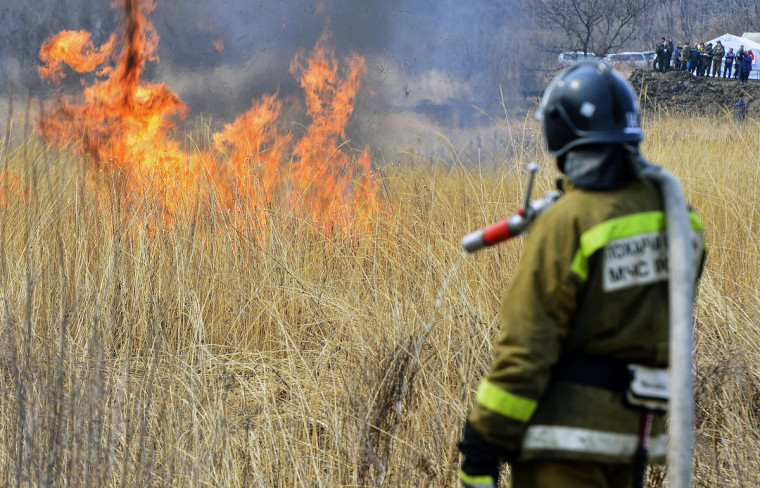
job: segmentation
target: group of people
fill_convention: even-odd
[[[656,44],[655,57],[653,64],[653,70],[661,72],[665,72],[671,69],[688,71],[698,76],[708,76],[738,79],[742,83],[747,83],[755,56],[752,50],[745,50],[742,44],[736,53],[732,48],[725,49],[720,40],[716,42],[715,46],[710,42],[691,45],[689,42],[677,43],[674,48],[672,39],[661,38]]]

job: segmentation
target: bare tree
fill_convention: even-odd
[[[713,16],[715,18],[721,20],[721,27],[725,26],[723,29],[740,36],[743,32],[751,32],[760,30],[757,23],[757,19],[760,14],[760,0],[724,0]]]
[[[740,36],[743,32],[760,30],[756,20],[760,15],[760,0],[660,0],[647,17],[648,21],[640,26],[643,33],[649,33],[649,38],[657,38],[662,35],[675,38],[682,41],[698,42],[713,38],[727,32]]]
[[[547,27],[561,31],[567,39],[568,44],[565,48],[587,53],[592,52],[598,56],[602,56],[621,47],[636,37],[638,28],[651,8],[662,0],[537,0],[537,12]]]

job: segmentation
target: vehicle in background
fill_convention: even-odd
[[[651,65],[643,52],[623,52],[621,53],[617,53],[609,54],[604,57],[604,61],[608,63],[610,66],[618,68],[622,67],[639,68],[645,68]]]
[[[652,68],[654,60],[656,56],[656,52],[654,51],[644,51],[643,53],[647,61],[647,66]]]
[[[570,51],[568,52],[562,52],[558,57],[558,62],[563,65],[569,65],[577,61],[584,59],[596,59],[596,55],[590,52],[585,54],[581,51]]]

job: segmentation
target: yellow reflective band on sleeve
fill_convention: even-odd
[[[496,386],[484,378],[479,385],[475,398],[476,403],[492,411],[509,418],[522,422],[528,422],[531,418],[538,404],[536,401],[510,393]]]
[[[690,223],[692,230],[702,231],[704,230],[704,226],[699,216],[694,212],[690,212],[689,215]]]
[[[570,269],[584,281],[588,279],[588,258],[601,248],[613,241],[640,234],[662,230],[666,228],[665,214],[661,211],[653,211],[628,215],[608,220],[593,227],[582,234],[580,240],[580,247],[577,251]],[[691,230],[702,231],[704,227],[698,215],[693,212],[689,214]]]
[[[694,212],[690,212],[689,214],[691,229],[698,232],[704,232],[705,228],[699,216]],[[702,246],[705,251],[708,248],[707,243],[703,237],[702,242]]]
[[[488,475],[483,475],[473,476],[466,474],[463,470],[459,469],[459,478],[466,487],[471,488],[495,488],[495,481],[492,476]]]

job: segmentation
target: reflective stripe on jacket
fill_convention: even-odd
[[[577,428],[560,426],[546,426],[534,425],[527,428],[523,444],[524,449],[532,451],[542,450],[547,451],[561,451],[581,453],[590,453],[607,456],[621,456],[629,460],[633,457],[638,446],[639,436],[635,434],[623,434],[604,432],[592,429]],[[650,439],[649,450],[651,457],[665,457],[667,453],[667,435],[663,433]]]
[[[630,462],[636,447],[641,411],[625,406],[622,392],[552,379],[552,369],[561,355],[578,354],[658,367],[668,366],[668,314],[666,222],[658,189],[648,180],[638,180],[616,191],[588,191],[569,185],[565,195],[535,221],[528,233],[522,255],[501,308],[502,333],[494,349],[494,366],[478,387],[469,421],[487,440],[509,451],[522,450],[521,459],[558,458],[605,462]],[[651,460],[660,460],[665,453],[663,415],[656,415],[652,431]],[[690,214],[695,246],[703,247],[702,224],[696,214]]]

